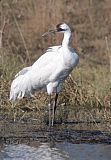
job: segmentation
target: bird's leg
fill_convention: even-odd
[[[51,125],[51,95],[49,95],[49,102],[48,106],[49,110],[49,128]]]
[[[55,98],[53,105],[53,109],[52,118],[52,125],[53,127],[55,117],[55,113],[57,106],[58,93],[56,93]]]

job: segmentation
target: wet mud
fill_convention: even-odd
[[[46,124],[42,125],[44,124],[37,125],[36,123],[28,123],[10,122],[3,122],[1,123],[0,124],[0,144],[17,144],[22,143],[47,142],[51,143],[56,142],[62,142],[67,141],[67,142],[76,144],[79,143],[98,143],[111,144],[111,133],[109,132],[102,131],[98,130],[94,129],[95,123],[93,122],[87,124],[86,122],[67,122],[63,124],[57,123],[56,123],[54,127],[49,128]]]

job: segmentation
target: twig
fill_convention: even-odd
[[[14,14],[13,13],[13,17],[18,30],[20,34],[21,38],[23,42],[24,47],[26,51],[26,55],[28,59],[28,60],[30,64],[30,60],[29,51],[28,51],[26,43],[21,30],[17,20]]]
[[[7,22],[5,18],[4,17],[4,21],[1,29],[0,30],[0,48],[2,48],[2,43],[3,45],[2,41],[3,43],[3,35],[5,27]]]
[[[108,42],[108,37],[106,35],[105,39],[106,45],[107,54],[109,58],[110,70],[110,74],[111,72],[111,57],[110,50]]]

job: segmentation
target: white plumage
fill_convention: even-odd
[[[71,35],[71,31],[68,25],[64,23],[60,24],[58,24],[54,30],[51,30],[43,35],[44,36],[52,32],[60,32],[64,33],[64,37],[62,43],[62,45],[58,46],[49,47],[45,54],[42,55],[32,66],[28,67],[27,67],[22,70],[17,74],[16,74],[15,78],[12,83],[11,86],[10,96],[10,100],[14,101],[18,98],[23,98],[25,95],[32,96],[34,95],[35,91],[42,89],[46,91],[47,91],[48,95],[50,95],[55,92],[57,94],[61,91],[62,85],[64,81],[68,76],[73,69],[78,63],[79,62],[79,58],[74,49],[73,49],[69,47],[69,43]],[[49,101],[50,105],[49,106],[51,105],[51,100]]]

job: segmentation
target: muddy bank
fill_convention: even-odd
[[[45,142],[62,142],[66,141],[72,143],[102,143],[111,144],[110,122],[108,119],[96,118],[87,118],[88,112],[87,114],[81,111],[82,116],[78,116],[77,117],[78,113],[74,112],[74,109],[70,109],[68,113],[68,116],[66,116],[67,112],[64,113],[64,112],[57,110],[56,117],[56,123],[55,123],[53,128],[49,128],[48,125],[47,118],[48,120],[47,113],[45,117],[45,110],[39,112],[35,111],[25,112],[24,114],[20,114],[17,111],[18,115],[16,115],[16,120],[14,123],[13,118],[13,111],[12,113],[9,109],[9,112],[1,110],[0,115],[0,143],[3,144],[7,144],[24,143]],[[60,107],[57,109],[61,109]]]
[[[91,127],[90,125],[89,130],[84,128],[86,128],[86,123],[80,124],[60,124],[62,125],[54,124],[56,125],[52,128],[50,128],[46,125],[37,125],[33,123],[10,123],[2,122],[0,125],[0,143],[3,144],[24,143],[37,141],[40,142],[57,142],[66,141],[72,143],[102,143],[111,144],[111,133],[109,132],[104,132],[97,130],[91,129]],[[77,125],[79,125],[78,129],[77,130]],[[82,127],[80,126],[83,125]]]

